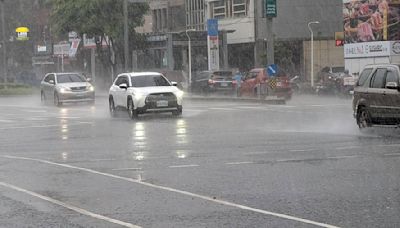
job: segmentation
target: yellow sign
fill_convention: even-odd
[[[26,41],[24,40],[29,40],[29,35],[28,37],[29,32],[29,28],[25,27],[19,27],[15,30],[17,34],[17,40]]]
[[[277,84],[277,80],[273,78],[271,79],[270,79],[268,83],[271,88],[274,89],[276,88]]]

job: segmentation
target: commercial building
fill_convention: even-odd
[[[307,26],[310,21],[320,21],[318,25],[313,27],[314,31],[315,44],[315,62],[314,60],[315,72],[327,65],[343,65],[343,47],[336,47],[334,39],[335,32],[342,31],[342,0],[277,0],[277,17],[273,18],[272,31],[278,48],[282,48],[291,52],[291,56],[275,55],[275,61],[286,67],[308,77],[310,69],[310,32]],[[267,20],[264,16],[265,3],[264,0],[186,0],[187,28],[204,29],[198,24],[203,24],[209,18],[217,18],[219,21],[219,29],[234,31],[228,34],[227,38],[229,58],[229,65],[232,67],[238,67],[246,69],[256,66],[264,66],[266,63],[267,24]],[[204,21],[199,17],[204,14]],[[287,66],[289,62],[294,66]]]
[[[193,71],[207,69],[207,53],[205,40],[206,22],[208,18],[215,18],[219,20],[219,31],[229,31],[226,38],[228,58],[224,60],[223,48],[221,48],[221,65],[225,68],[241,68],[245,70],[266,65],[267,47],[267,21],[264,15],[264,0],[163,0],[163,1],[150,1],[151,15],[146,16],[145,26],[136,30],[148,34],[148,40],[152,42],[150,54],[152,61],[144,61],[148,63],[152,62],[154,67],[164,67],[177,70],[187,70],[187,37],[184,30],[191,29],[198,31],[190,33],[193,39]],[[314,39],[314,68],[315,72],[326,66],[344,66],[343,55],[343,47],[335,46],[334,36],[335,32],[343,31],[342,24],[342,0],[277,0],[277,17],[273,18],[272,29],[276,49],[275,62],[292,73],[296,73],[308,78],[311,67],[310,60],[310,32],[307,26],[310,21],[319,21],[319,25],[313,25]],[[141,67],[150,67],[142,62]],[[168,36],[172,42],[168,44]],[[224,42],[222,37],[221,46]]]
[[[400,33],[399,29],[400,17],[400,1],[396,0],[390,0],[371,2],[364,4],[359,1],[353,1],[343,0],[343,25],[345,37],[344,51],[345,65],[353,75],[358,75],[366,64],[394,63],[400,63]]]

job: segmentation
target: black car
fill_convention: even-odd
[[[192,79],[192,92],[203,93],[207,94],[210,93],[215,93],[219,92],[224,93],[234,93],[236,88],[236,82],[233,78],[233,74],[232,71],[226,71],[220,70],[222,71],[203,71],[196,73]]]
[[[378,65],[367,65],[363,70],[361,74],[354,90],[353,106],[354,116],[360,129],[379,124],[380,125],[400,125],[400,89],[399,84],[400,72],[399,65],[391,64],[380,64]]]

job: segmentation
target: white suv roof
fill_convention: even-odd
[[[132,72],[128,73],[124,73],[119,75],[127,75],[135,77],[135,76],[139,76],[154,75],[162,75],[161,73],[157,72]]]

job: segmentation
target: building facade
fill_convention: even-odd
[[[206,29],[205,25],[208,18],[217,18],[219,21],[219,29],[234,31],[228,34],[227,40],[228,44],[229,60],[230,67],[239,67],[245,69],[262,66],[266,65],[267,21],[264,16],[265,0],[186,0],[186,22],[188,28],[201,29]],[[320,21],[319,25],[313,27],[316,43],[320,40],[330,40],[327,47],[323,42],[319,46],[328,48],[327,52],[331,54],[331,59],[335,59],[335,65],[339,64],[343,65],[343,48],[334,46],[334,33],[342,30],[342,0],[277,0],[277,17],[273,19],[272,27],[273,35],[276,41],[287,45],[286,49],[297,49],[301,48],[301,50],[295,50],[293,54],[298,56],[292,58],[296,69],[301,74],[307,75],[310,70],[308,59],[304,57],[311,55],[306,47],[310,39],[310,32],[307,26],[308,22],[313,21]],[[328,64],[321,60],[315,59],[315,70],[318,71],[322,65]],[[288,61],[279,59],[275,59],[279,63]],[[321,51],[316,44],[316,51]],[[204,14],[204,19],[199,18]]]
[[[145,25],[136,30],[146,34],[151,45],[146,58],[138,58],[145,62],[139,65],[152,68],[147,63],[152,63],[152,67],[180,70],[187,70],[187,37],[184,30],[196,30],[192,35],[194,40],[193,45],[192,55],[194,70],[206,70],[207,66],[206,62],[207,54],[206,43],[202,40],[205,36],[207,19],[212,18],[219,19],[219,31],[229,31],[226,36],[228,58],[227,65],[222,63],[224,54],[220,53],[221,65],[225,68],[239,68],[246,70],[256,67],[262,67],[266,65],[267,47],[267,21],[264,15],[264,0],[157,0],[150,1],[151,14],[145,17]],[[343,47],[335,47],[334,33],[342,30],[342,0],[277,0],[277,17],[273,18],[272,31],[275,42],[275,62],[293,74],[300,74],[307,78],[311,69],[310,62],[310,33],[307,24],[312,21],[319,21],[319,25],[313,25],[315,45],[314,72],[318,71],[327,65],[344,65],[343,58]]]

